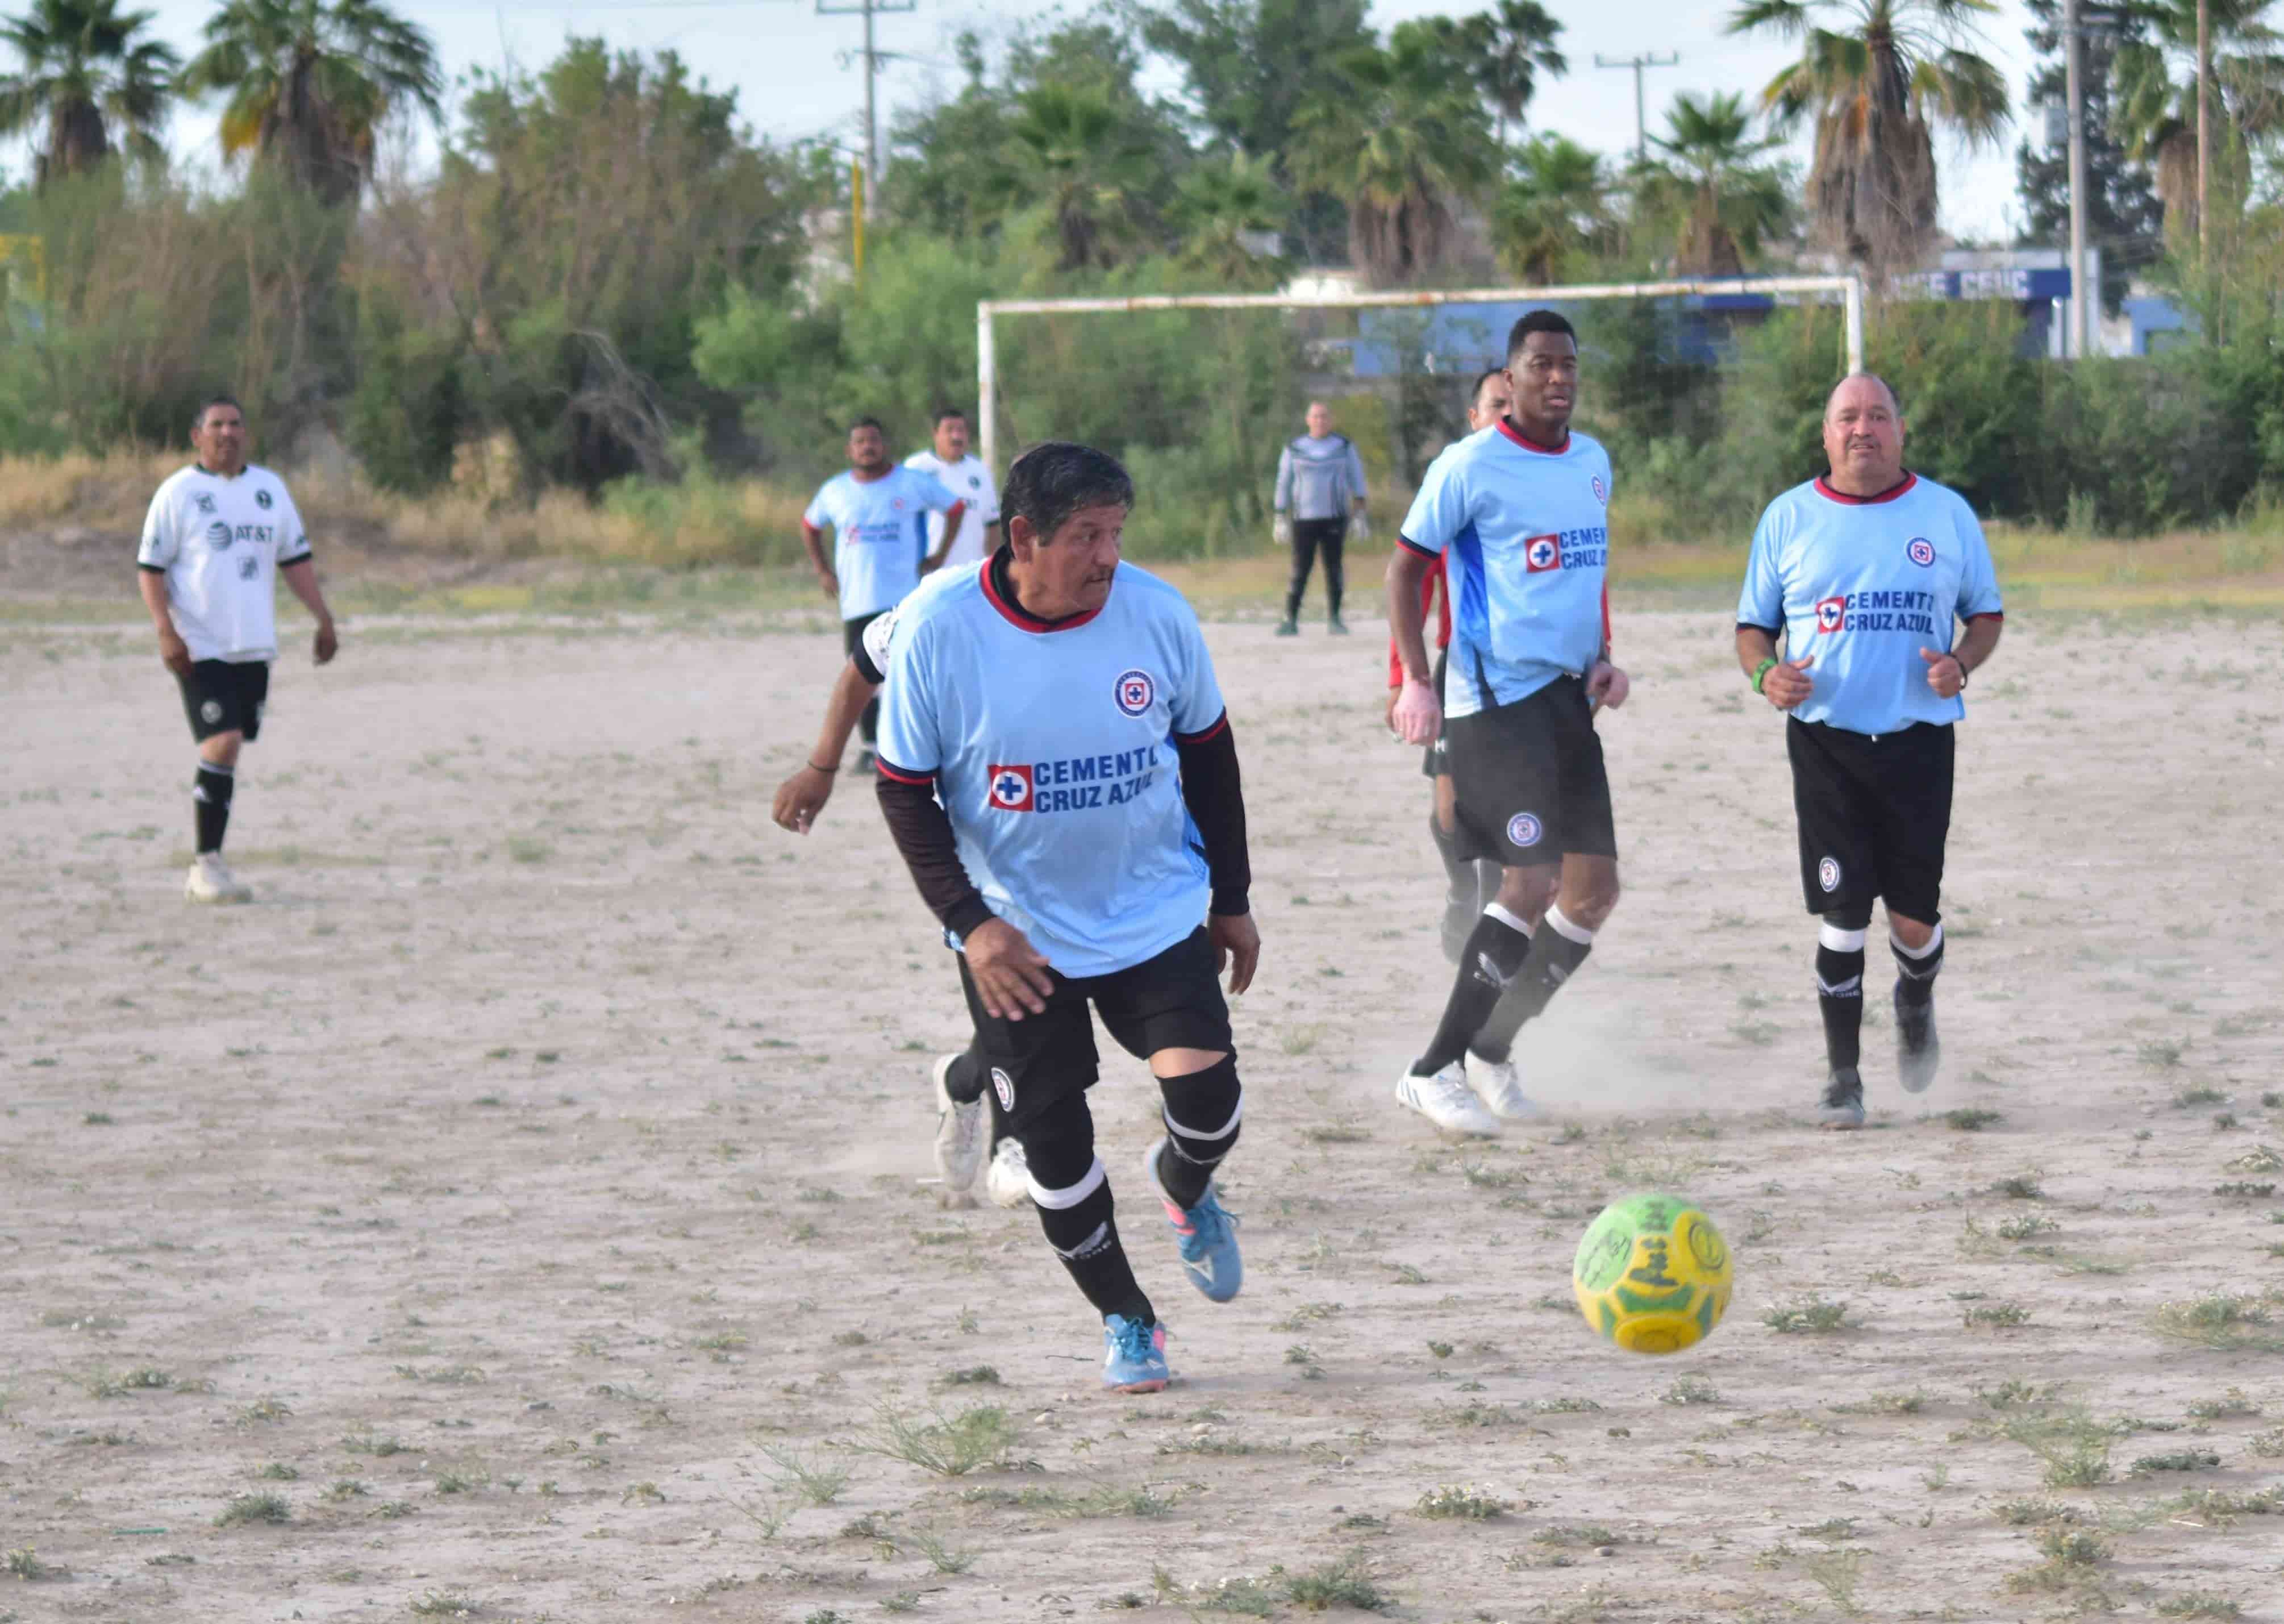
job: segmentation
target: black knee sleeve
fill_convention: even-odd
[[[1084,1093],[1075,1091],[1053,1102],[1022,1126],[1014,1134],[1023,1145],[1035,1200],[1041,1192],[1067,1192],[1078,1187],[1092,1169],[1098,1169],[1092,1120]]]
[[[1822,922],[1840,930],[1851,931],[1867,930],[1872,921],[1873,904],[1868,900],[1826,912],[1821,915]]]
[[[1044,1236],[1072,1278],[1097,1311],[1154,1322],[1154,1311],[1135,1279],[1117,1232],[1112,1193],[1106,1172],[1094,1149],[1091,1119],[1083,1094],[1075,1093],[1055,1102],[1024,1126],[1020,1134],[1029,1161],[1030,1190]]]
[[[1159,1079],[1162,1097],[1162,1116],[1176,1157],[1201,1168],[1209,1169],[1229,1154],[1240,1134],[1243,1105],[1242,1090],[1233,1054],[1201,1071],[1182,1076]]]

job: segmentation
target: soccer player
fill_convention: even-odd
[[[231,875],[222,851],[232,804],[235,770],[241,746],[258,738],[277,646],[274,581],[280,576],[316,619],[314,663],[325,665],[338,652],[336,628],[318,584],[304,525],[280,477],[246,460],[246,428],[238,402],[217,395],[200,406],[191,429],[197,460],[167,478],[151,501],[138,551],[139,590],[157,631],[161,661],[177,680],[199,756],[193,789],[196,851],[184,894],[193,903],[233,903],[251,900],[251,890]]]
[[[1441,933],[1445,957],[1456,965],[1477,914],[1497,892],[1501,866],[1487,858],[1470,860],[1459,856],[1453,783],[1441,733],[1424,750],[1422,771],[1434,785],[1429,830],[1447,876],[1447,898]],[[1433,680],[1438,702],[1443,702],[1451,629],[1451,609],[1443,560],[1439,557],[1423,579],[1419,613],[1423,624],[1432,614],[1437,619],[1436,657]],[[1478,375],[1466,412],[1470,435],[1491,428],[1513,406],[1505,367],[1491,367]],[[1390,634],[1388,722],[1393,730],[1395,705],[1402,686],[1403,669],[1396,639]],[[1438,458],[1451,456],[1459,443],[1454,442]]]
[[[1029,1201],[1028,1166],[1020,1140],[998,1132],[1000,1122],[987,1094],[988,1066],[973,1042],[966,1051],[938,1057],[931,1071],[938,1119],[934,1150],[940,1180],[939,1199],[946,1206],[965,1206],[984,1155],[986,1126],[993,1131],[985,1189],[996,1204],[1013,1209]],[[779,786],[773,799],[772,819],[781,828],[804,836],[830,797],[838,764],[860,714],[884,684],[900,610],[893,609],[872,620],[836,679],[818,738],[803,764]]]
[[[1509,1056],[1515,1036],[1582,964],[1619,896],[1613,812],[1594,710],[1620,708],[1631,689],[1627,675],[1609,662],[1604,591],[1611,466],[1600,444],[1570,430],[1579,373],[1575,329],[1555,311],[1534,310],[1514,324],[1507,343],[1512,408],[1490,433],[1473,435],[1435,465],[1407,515],[1388,572],[1388,600],[1404,674],[1394,718],[1405,741],[1426,745],[1443,729],[1450,758],[1461,854],[1496,856],[1504,869],[1498,897],[1482,911],[1466,943],[1457,979],[1429,1047],[1396,1081],[1397,1100],[1450,1132],[1495,1134],[1500,1121],[1535,1114]],[[1441,556],[1456,600],[1443,702],[1432,686],[1418,605],[1423,578]]]
[[[1940,1058],[1932,995],[1944,951],[1938,901],[1952,799],[1956,723],[1970,674],[1990,658],[2000,639],[2004,613],[1992,561],[1977,520],[1959,495],[1903,467],[1905,421],[1893,391],[1880,377],[1861,373],[1844,378],[1828,397],[1822,428],[1828,474],[1779,495],[1764,512],[1754,536],[1737,616],[1737,658],[1754,688],[1786,716],[1802,881],[1808,912],[1821,916],[1815,966],[1828,1065],[1819,1118],[1829,1129],[1853,1130],[1864,1123],[1859,1041],[1866,937],[1875,898],[1884,902],[1898,976],[1892,991],[1901,1087],[1916,1094],[1932,1084]]]
[[[1344,590],[1343,546],[1351,530],[1359,540],[1369,538],[1365,472],[1356,446],[1334,430],[1332,411],[1323,401],[1310,402],[1304,416],[1309,433],[1288,443],[1280,455],[1273,500],[1276,537],[1292,548],[1292,568],[1284,620],[1278,628],[1278,636],[1298,635],[1297,617],[1316,554],[1322,553],[1328,609],[1328,631],[1336,636],[1348,634],[1341,612]]]
[[[1239,765],[1224,706],[1194,614],[1175,590],[1118,556],[1134,487],[1116,460],[1083,445],[1048,442],[1016,460],[1005,493],[1007,541],[982,569],[937,578],[899,618],[884,697],[878,798],[922,896],[961,950],[961,975],[998,1109],[1028,1156],[1029,1190],[1049,1243],[1105,1324],[1104,1385],[1122,1392],[1158,1392],[1169,1380],[1162,1328],[1122,1247],[1085,1094],[1099,1075],[1089,1005],[1123,1048],[1148,1062],[1161,1090],[1164,1134],[1146,1152],[1143,1173],[1170,1221],[1185,1273],[1211,1301],[1228,1302],[1241,1287],[1241,1255],[1212,1179],[1240,1134],[1242,1095],[1218,971],[1227,962],[1232,992],[1246,990],[1258,961]]]
[[[947,533],[958,535],[966,506],[930,474],[894,465],[888,455],[885,432],[878,420],[867,416],[852,424],[848,439],[849,470],[822,485],[802,519],[803,544],[825,591],[838,599],[844,628],[844,647],[854,651],[868,622],[902,600],[919,582],[927,556],[924,517],[929,513],[943,514]],[[878,702],[867,705],[859,721],[864,743],[856,767],[861,773],[873,769]],[[827,563],[822,540],[827,526],[835,531],[834,559]]]
[[[927,519],[928,554],[924,569],[931,570],[950,565],[980,563],[997,545],[1000,518],[997,490],[989,469],[969,451],[970,427],[963,410],[948,406],[937,411],[931,447],[908,456],[903,466],[934,475],[966,504],[965,518],[956,530],[934,513]]]

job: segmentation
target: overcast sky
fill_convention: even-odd
[[[508,62],[536,68],[552,58],[569,32],[602,35],[616,46],[645,50],[671,46],[717,88],[735,88],[743,114],[759,133],[780,138],[825,135],[861,144],[862,73],[840,59],[862,39],[859,17],[817,15],[815,0],[412,0],[395,7],[433,32],[450,75]],[[1680,63],[1645,75],[1650,128],[1660,128],[1660,109],[1680,90],[1758,90],[1789,58],[1779,43],[1725,37],[1718,25],[1729,4],[1673,0],[1545,0],[1567,27],[1560,43],[1573,65],[1568,78],[1544,84],[1529,113],[1529,123],[1615,154],[1635,142],[1634,82],[1631,72],[1595,70],[1593,58],[1679,53]],[[1001,40],[1023,20],[1053,13],[1053,6],[1015,0],[917,0],[914,12],[876,19],[877,44],[918,59],[892,62],[880,76],[881,114],[958,88],[950,43],[963,27]],[[2001,152],[1976,156],[1940,149],[1944,228],[1979,239],[2010,239],[2015,217],[2012,134]],[[2030,61],[2022,0],[2000,0],[1986,41],[2018,102]],[[213,7],[207,0],[156,0],[159,33],[189,56]],[[211,109],[178,114],[170,140],[181,157],[210,164],[215,157],[215,115]],[[1372,20],[1378,27],[1432,13],[1464,14],[1481,6],[1428,0],[1373,0]],[[19,179],[28,166],[20,143],[0,158]]]

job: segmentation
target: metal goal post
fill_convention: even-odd
[[[1313,294],[1213,294],[982,301],[977,304],[979,451],[996,478],[1005,477],[996,455],[997,387],[995,324],[998,317],[1052,313],[1113,313],[1180,310],[1312,310],[1425,307],[1451,304],[1502,304],[1740,294],[1840,294],[1844,309],[1848,371],[1861,371],[1864,358],[1865,287],[1858,276],[1827,275],[1527,287]]]

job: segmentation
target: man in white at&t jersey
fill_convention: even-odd
[[[1085,1095],[1099,1074],[1089,1005],[1123,1047],[1148,1062],[1160,1087],[1164,1134],[1145,1156],[1144,1175],[1164,1207],[1186,1275],[1211,1301],[1231,1300],[1243,1278],[1234,1229],[1212,1181],[1240,1132],[1243,1097],[1217,971],[1228,962],[1232,992],[1246,989],[1257,961],[1239,766],[1228,718],[1194,613],[1173,588],[1118,558],[1133,484],[1115,459],[1087,447],[1051,442],[1029,451],[1009,470],[1006,544],[982,568],[939,576],[900,615],[883,697],[879,800],[923,898],[960,949],[963,982],[998,1110],[1028,1154],[1030,1193],[1050,1244],[1104,1322],[1104,1385],[1125,1392],[1159,1391],[1168,1380],[1163,1330],[1122,1247]]]
[[[1460,857],[1495,856],[1505,870],[1497,898],[1485,906],[1461,953],[1459,974],[1430,1045],[1396,1083],[1398,1101],[1450,1132],[1494,1134],[1500,1120],[1534,1114],[1510,1057],[1513,1040],[1584,961],[1619,895],[1614,820],[1595,710],[1615,710],[1630,692],[1627,675],[1609,662],[1605,588],[1611,467],[1600,445],[1569,428],[1579,378],[1575,330],[1555,311],[1533,310],[1513,326],[1507,341],[1511,413],[1438,459],[1407,514],[1388,575],[1388,608],[1404,676],[1393,718],[1407,742],[1428,744],[1442,726],[1453,778]],[[1418,606],[1423,579],[1442,557],[1454,612],[1443,703],[1434,689]]]
[[[1821,917],[1815,968],[1828,1059],[1820,1122],[1843,1131],[1864,1123],[1859,1043],[1866,940],[1875,898],[1885,902],[1898,977],[1893,990],[1900,1085],[1914,1094],[1932,1084],[1939,1056],[1932,994],[1944,950],[1938,901],[1952,803],[1955,730],[1969,675],[1996,651],[2004,610],[1986,541],[1973,512],[1957,493],[1903,468],[1904,420],[1892,390],[1879,377],[1858,373],[1842,381],[1828,399],[1822,429],[1829,473],[1781,494],[1767,506],[1755,534],[1737,616],[1737,658],[1755,689],[1787,717],[1802,880],[1808,911]]]
[[[892,608],[917,585],[927,569],[926,517],[939,512],[955,534],[966,506],[927,473],[895,465],[888,457],[885,431],[876,419],[864,418],[852,424],[848,441],[849,470],[822,485],[802,519],[802,541],[825,591],[838,600],[844,628],[844,649],[854,651],[871,619]],[[857,771],[872,770],[878,711],[877,704],[867,707],[859,722],[864,747],[859,753]],[[826,562],[822,537],[829,527],[835,534],[833,560]]]
[[[197,459],[163,482],[150,505],[138,551],[140,592],[158,633],[161,660],[178,682],[199,757],[193,791],[197,851],[184,889],[190,901],[246,902],[251,890],[233,876],[222,855],[241,746],[258,738],[268,694],[270,665],[276,657],[275,582],[279,576],[317,620],[312,654],[320,666],[332,660],[339,646],[334,624],[319,587],[303,522],[278,475],[246,461],[246,428],[238,403],[218,395],[201,405],[191,430]]]
[[[964,503],[964,516],[956,530],[942,515],[932,514],[928,516],[927,570],[981,562],[997,545],[1001,513],[990,469],[969,451],[970,433],[967,417],[960,408],[946,406],[937,412],[930,448],[908,456],[903,466],[933,475]]]

